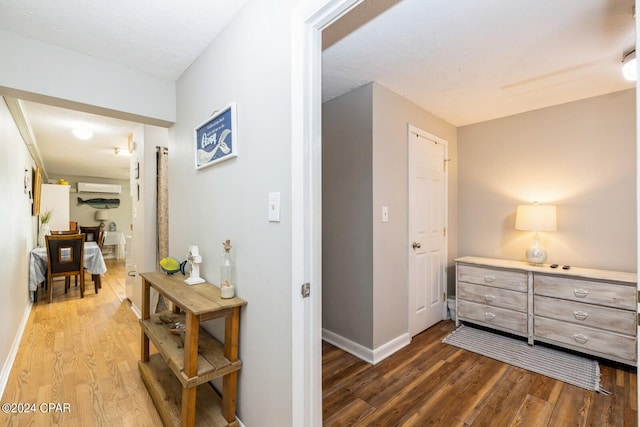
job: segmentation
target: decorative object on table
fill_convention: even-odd
[[[215,111],[210,118],[200,125],[195,130],[195,162],[196,170],[238,156],[238,149],[236,111],[236,104],[232,103],[221,110]]]
[[[108,211],[104,210],[97,210],[95,214],[95,219],[96,221],[100,221],[100,231],[103,231],[105,227],[105,221],[109,219]]]
[[[189,246],[189,251],[187,255],[187,260],[191,267],[190,277],[184,281],[188,285],[193,285],[206,282],[205,280],[199,276],[199,264],[202,263],[202,258],[199,254],[198,246],[192,245],[194,246]]]
[[[159,263],[160,266],[163,271],[168,274],[171,275],[179,271],[180,271],[180,262],[174,258],[172,257],[166,257],[162,259],[161,259]]]
[[[545,262],[547,258],[547,253],[545,249],[539,241],[539,232],[556,231],[556,205],[541,205],[536,202],[532,205],[517,205],[515,229],[535,232],[534,239],[526,252],[526,258],[529,263],[534,264],[541,264]]]
[[[40,222],[41,222],[39,235],[38,236],[38,247],[45,247],[46,243],[46,236],[51,234],[49,222],[53,214],[53,210],[48,210],[40,214]]]
[[[120,199],[93,198],[93,199],[84,200],[78,196],[77,201],[77,205],[87,204],[92,207],[98,209],[105,209],[118,208],[120,204]]]
[[[233,266],[232,261],[230,255],[230,251],[231,247],[230,240],[226,240],[226,241],[222,243],[223,247],[223,259],[220,266],[220,282],[221,298],[230,298],[234,297],[235,293],[235,288],[232,281],[232,272]]]
[[[115,223],[116,222],[111,222],[109,225],[109,231],[112,232],[113,232],[117,231],[117,227]]]

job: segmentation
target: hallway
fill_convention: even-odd
[[[3,404],[28,404],[27,409],[15,407],[25,413],[5,414],[5,406],[0,417],[0,426],[163,426],[158,413],[139,375],[137,366],[140,355],[140,331],[137,318],[130,309],[128,301],[121,302],[113,288],[124,288],[124,261],[106,260],[108,271],[102,278],[102,288],[96,296],[88,278],[84,300],[79,298],[79,289],[72,286],[68,294],[64,295],[64,286],[58,283],[54,288],[54,301],[49,305],[42,291],[37,303],[33,305],[2,400]],[[49,407],[50,403],[60,405]]]

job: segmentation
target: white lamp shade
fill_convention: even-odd
[[[95,219],[98,221],[102,221],[107,220],[109,219],[108,212],[104,210],[97,210],[95,215]]]
[[[519,230],[534,231],[538,232],[547,231],[556,231],[557,227],[556,222],[556,205],[539,205],[521,205],[517,206],[515,229]]]

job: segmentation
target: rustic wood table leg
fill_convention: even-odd
[[[199,327],[199,316],[187,312],[185,319],[184,356],[184,372],[187,377],[191,378],[197,376],[198,349]],[[196,387],[184,387],[182,393],[182,401],[181,416],[182,426],[195,426],[196,394]]]
[[[146,279],[142,279],[142,308],[141,319],[146,320],[150,318],[150,286]],[[146,333],[141,333],[141,362],[149,362],[149,339]]]
[[[225,356],[229,361],[234,362],[238,360],[238,351],[240,311],[240,307],[234,307],[232,315],[225,318],[225,335],[224,352]],[[237,371],[223,376],[222,409],[222,414],[229,423],[235,421],[237,386]]]

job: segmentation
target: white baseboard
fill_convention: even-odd
[[[341,336],[329,330],[322,329],[322,339],[339,348],[359,358],[368,363],[375,365],[410,343],[411,339],[408,333],[403,334],[382,345],[375,349],[370,349]]]
[[[142,319],[140,310],[134,305],[136,304],[130,303],[130,308],[131,310],[138,319]]]
[[[411,342],[411,338],[409,333],[405,333],[380,346],[374,350],[374,364],[378,363],[385,359],[397,351],[406,346]]]
[[[10,374],[18,351],[21,340],[27,324],[33,303],[30,301],[26,307],[16,333],[8,356],[3,365],[0,375],[0,396],[3,396],[8,380]]]

